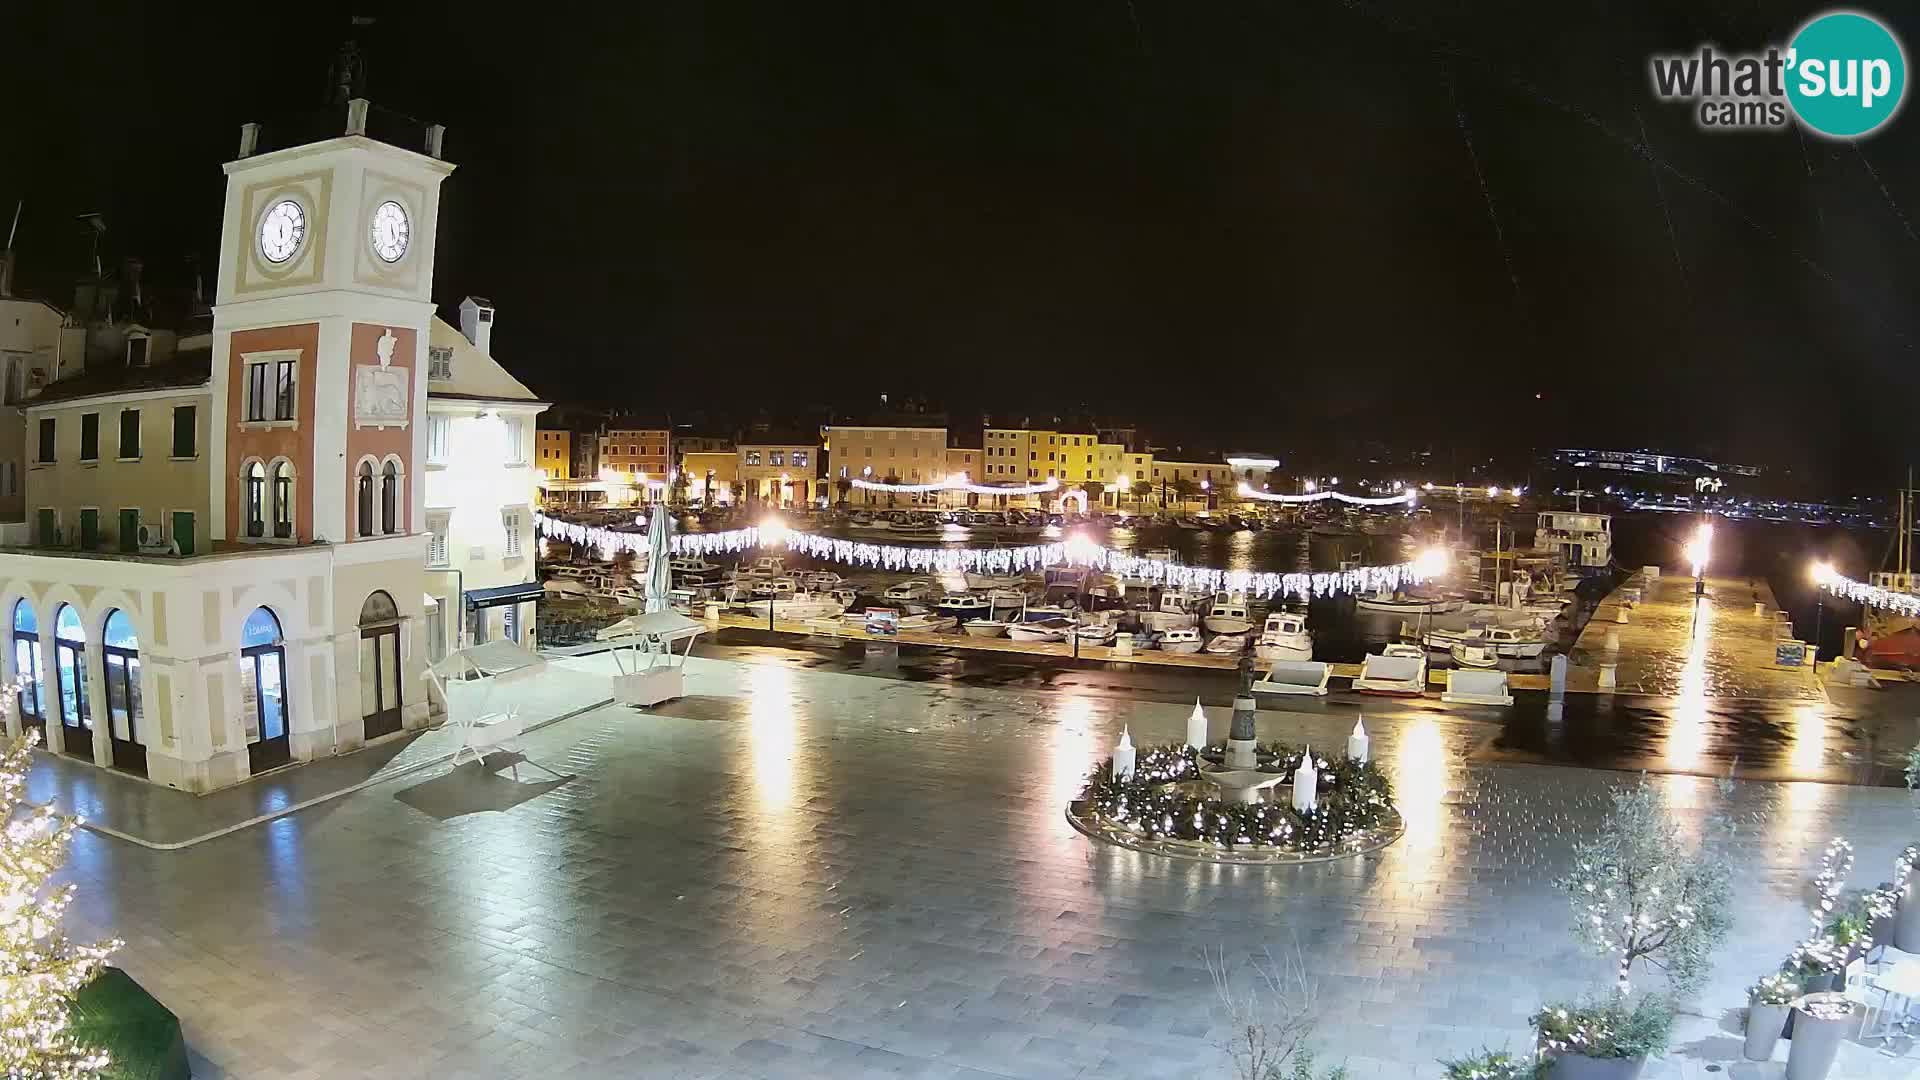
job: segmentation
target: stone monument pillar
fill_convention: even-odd
[[[1251,654],[1243,653],[1238,666],[1239,686],[1234,703],[1225,763],[1228,769],[1252,769],[1257,767],[1255,716],[1256,705],[1252,695],[1254,664]]]

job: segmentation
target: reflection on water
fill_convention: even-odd
[[[1664,747],[1664,761],[1670,768],[1690,771],[1699,768],[1707,743],[1707,700],[1709,689],[1707,658],[1713,620],[1713,604],[1696,602],[1686,662],[1681,671],[1677,699]]]
[[[754,793],[762,808],[783,815],[790,813],[794,786],[794,754],[797,738],[792,696],[794,688],[792,672],[783,666],[760,664],[750,666],[748,680],[748,735]]]

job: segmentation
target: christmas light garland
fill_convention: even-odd
[[[989,485],[972,483],[963,472],[936,482],[908,484],[854,478],[850,481],[855,488],[896,493],[927,493],[951,490],[972,492],[976,494],[1014,496],[1037,494],[1058,490],[1060,483],[1055,477],[1029,485]]]
[[[1290,504],[1305,504],[1331,500],[1353,505],[1367,506],[1414,505],[1419,500],[1417,491],[1410,488],[1398,496],[1375,497],[1354,496],[1331,490],[1299,495],[1290,495],[1260,491],[1243,482],[1239,486],[1239,494],[1243,497],[1263,502]]]
[[[881,544],[816,535],[771,524],[721,532],[675,534],[669,543],[672,556],[735,554],[763,546],[780,548],[826,562],[927,575],[969,573],[999,575],[1036,571],[1055,566],[1085,567],[1143,582],[1195,592],[1228,592],[1260,597],[1293,596],[1305,598],[1343,593],[1366,594],[1395,591],[1444,572],[1444,561],[1429,560],[1335,571],[1277,573],[1195,567],[1119,553],[1081,537],[1041,545],[977,549]],[[618,550],[640,554],[647,549],[647,533],[573,523],[536,512],[535,525],[541,535],[593,546],[610,555]]]
[[[1817,574],[1817,584],[1835,595],[1861,604],[1904,616],[1920,616],[1920,596],[1895,591],[1846,578],[1830,571]]]
[[[1323,790],[1317,807],[1303,812],[1284,802],[1243,803],[1193,795],[1178,786],[1184,782],[1202,780],[1201,758],[1224,759],[1224,745],[1202,750],[1183,744],[1138,749],[1131,778],[1115,779],[1111,758],[1094,769],[1080,798],[1095,815],[1144,839],[1176,839],[1222,848],[1265,847],[1310,854],[1364,845],[1371,831],[1389,822],[1395,813],[1389,779],[1375,764],[1350,758],[1331,760],[1316,757]],[[1286,776],[1296,772],[1305,751],[1276,743],[1258,748],[1259,770]]]

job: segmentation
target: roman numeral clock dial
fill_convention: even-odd
[[[406,209],[398,201],[388,200],[376,207],[370,223],[370,244],[375,255],[385,263],[396,263],[406,254],[410,241],[410,222]]]

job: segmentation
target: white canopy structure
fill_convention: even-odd
[[[597,638],[613,644],[612,654],[619,672],[614,678],[614,697],[620,703],[642,706],[657,704],[684,694],[684,664],[696,637],[706,628],[705,624],[667,608],[626,617],[600,631]],[[672,644],[678,641],[687,642],[676,665]],[[647,658],[644,668],[639,658],[644,654]]]
[[[458,766],[462,753],[471,753],[476,762],[483,759],[482,750],[500,746],[522,734],[524,724],[516,708],[491,709],[494,688],[501,684],[536,676],[546,668],[546,661],[511,640],[500,639],[456,650],[427,669],[447,708],[449,721],[461,729],[463,738],[451,761]],[[472,708],[457,708],[447,683],[480,680],[488,681],[480,700]]]

